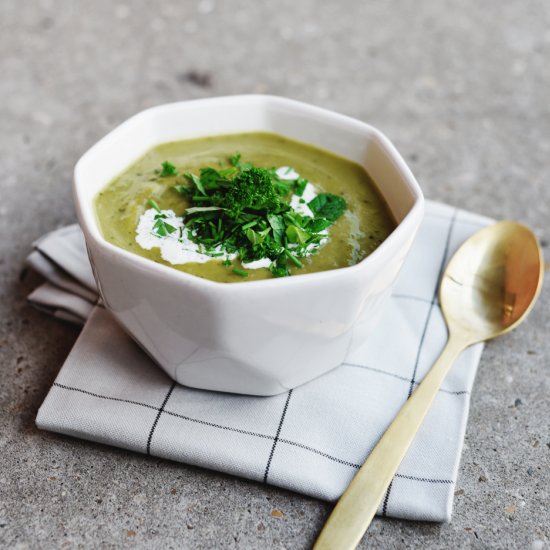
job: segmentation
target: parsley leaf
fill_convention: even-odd
[[[155,223],[153,226],[153,230],[157,236],[163,237],[168,235],[176,231],[176,228],[164,221],[168,217],[161,210],[158,204],[151,198],[146,202],[158,213],[154,215]]]
[[[307,243],[311,236],[311,235],[298,226],[296,225],[288,225],[285,232],[287,238],[290,243],[297,243],[302,245]]]
[[[156,218],[156,222],[153,227],[153,231],[159,236],[166,236],[176,231],[176,228],[164,221],[164,219],[157,215]]]
[[[243,162],[241,162],[241,154],[237,152],[233,155],[229,157],[229,161],[232,166],[236,168],[240,171],[244,171],[254,167],[251,163]]]
[[[175,191],[184,196],[189,196],[192,194],[192,190],[191,186],[187,185],[176,185],[172,187]]]
[[[239,164],[241,158],[241,154],[237,152],[229,157],[229,161],[232,166],[237,167]]]
[[[334,222],[343,214],[346,209],[346,202],[344,198],[340,196],[328,193],[321,193],[309,202],[308,206],[315,216],[315,218],[322,218]]]
[[[307,180],[303,178],[299,178],[295,183],[295,188],[294,192],[298,197],[302,197],[304,191],[306,186],[307,186],[308,182]]]
[[[166,177],[175,176],[177,175],[177,171],[176,166],[171,163],[165,160],[162,164],[162,169],[160,173],[160,177]]]

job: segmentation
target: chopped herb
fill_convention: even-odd
[[[245,264],[267,258],[271,261],[269,269],[276,278],[290,275],[289,265],[303,268],[300,258],[312,254],[327,237],[325,230],[341,216],[346,208],[345,200],[341,197],[327,193],[318,194],[308,205],[314,217],[295,212],[290,206],[291,195],[302,196],[308,183],[307,179],[283,180],[278,176],[275,168],[260,168],[244,161],[238,152],[229,158],[230,167],[216,169],[212,167],[202,168],[198,174],[186,173],[182,176],[188,181],[187,185],[175,185],[174,190],[179,194],[185,196],[189,206],[184,212],[183,221],[190,237],[203,253],[215,258],[225,255],[222,265],[229,267],[233,266],[229,256],[236,255]],[[147,203],[156,210],[154,232],[161,237],[171,234],[177,229],[165,222],[167,217],[152,198]],[[165,161],[161,175],[178,175],[175,166]],[[242,277],[248,277],[248,272],[238,267],[233,267],[233,272]],[[302,197],[299,202],[306,202]]]
[[[290,243],[294,243],[305,244],[311,238],[311,234],[307,232],[297,225],[288,225],[285,232],[287,238]]]
[[[237,267],[233,267],[232,271],[236,274],[244,278],[244,277],[248,277],[248,272],[242,269]]]
[[[150,198],[147,202],[149,206],[150,206],[154,209],[159,213],[161,213],[160,207],[158,205],[154,200]]]
[[[158,236],[166,236],[176,231],[176,228],[164,221],[165,220],[158,215],[155,217],[156,221],[153,227],[153,231],[155,231]]]
[[[297,267],[302,268],[303,266],[303,264],[291,253],[287,250],[285,252],[286,255]]]
[[[190,196],[193,191],[191,186],[189,185],[175,185],[173,188],[175,191],[184,196]]]
[[[242,229],[245,230],[250,228],[256,225],[259,222],[256,220],[254,220],[242,226]]]
[[[308,183],[307,179],[302,178],[298,178],[300,179],[296,180],[294,193],[299,197],[302,197],[304,191]]]
[[[162,164],[162,171],[160,171],[160,177],[164,177],[175,176],[177,175],[177,171],[176,166],[171,163],[165,160]]]
[[[157,213],[154,217],[155,221],[153,228],[153,230],[157,236],[163,237],[172,234],[177,229],[165,221],[167,217],[161,210],[156,201],[150,198],[147,202]]]
[[[276,261],[271,264],[270,270],[275,277],[282,277],[289,276],[290,274],[287,263],[287,259],[285,254],[282,254]]]
[[[249,169],[253,167],[252,163],[241,162],[241,154],[239,153],[235,153],[235,154],[229,157],[229,161],[232,166],[236,168],[240,171],[244,171]]]
[[[314,214],[316,218],[321,218],[329,220],[333,222],[342,215],[346,208],[346,201],[340,196],[328,193],[321,193],[309,202],[308,205],[310,209]]]
[[[186,210],[186,214],[191,214],[199,212],[204,212],[217,211],[222,210],[222,208],[215,206],[207,206],[203,207],[195,207],[187,208]]]

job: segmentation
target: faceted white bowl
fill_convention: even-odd
[[[377,321],[417,231],[423,215],[423,197],[419,186],[402,158],[386,137],[373,127],[354,119],[298,102],[278,97],[250,95],[216,98],[163,105],[139,113],[119,126],[85,153],[75,167],[73,188],[78,217],[85,236],[95,277],[105,305],[131,337],[177,382],[196,388],[259,395],[277,394],[308,381],[339,365],[352,345],[363,340]],[[94,197],[112,179],[151,148],[163,142],[250,131],[270,131],[332,151],[364,166],[380,190],[398,223],[397,227],[375,252],[355,266],[323,272],[276,279],[229,284],[214,282],[187,274],[139,256],[108,243],[100,232],[94,208]]]

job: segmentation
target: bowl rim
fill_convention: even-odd
[[[240,292],[247,288],[255,288],[259,285],[266,290],[283,286],[306,284],[316,281],[352,276],[366,270],[371,270],[384,261],[384,257],[388,255],[394,244],[398,246],[403,234],[407,232],[414,234],[424,213],[424,197],[421,189],[410,169],[389,138],[374,126],[349,116],[303,102],[279,96],[254,94],[238,94],[172,102],[147,108],[133,115],[114,128],[83,153],[74,167],[72,191],[79,224],[86,238],[112,255],[116,255],[149,271],[176,281],[186,282],[206,290],[227,289],[221,291]],[[342,267],[319,272],[305,273],[298,276],[242,281],[247,284],[232,284],[208,279],[166,266],[119,247],[109,242],[103,237],[93,210],[93,199],[90,204],[81,195],[79,182],[82,166],[95,150],[116,139],[116,135],[132,124],[136,124],[140,119],[153,116],[157,113],[179,108],[184,105],[188,106],[227,102],[244,102],[263,104],[275,104],[291,106],[313,115],[322,115],[324,119],[332,118],[335,122],[348,124],[368,131],[373,139],[377,141],[384,154],[402,176],[414,198],[414,204],[386,239],[370,254],[355,265]],[[381,189],[375,181],[380,193]]]

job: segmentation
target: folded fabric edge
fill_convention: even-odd
[[[78,224],[73,224],[68,226],[57,229],[47,234],[33,243],[34,249],[41,253],[51,264],[64,271],[72,278],[91,292],[97,295],[97,287],[88,258],[84,236]]]
[[[95,305],[79,296],[58,287],[47,281],[35,289],[28,295],[27,300],[34,307],[40,311],[54,316],[60,319],[72,322],[78,324],[84,324],[89,317]]]
[[[40,250],[34,249],[25,260],[25,265],[38,273],[48,281],[56,286],[81,297],[93,303],[97,300],[97,293],[82,284],[69,273],[61,266],[43,254]]]

